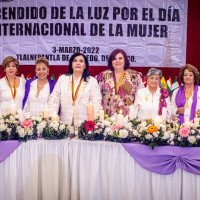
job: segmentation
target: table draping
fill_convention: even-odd
[[[6,159],[21,143],[22,142],[16,141],[12,140],[14,141],[1,141],[0,144],[0,163]]]
[[[150,146],[133,143],[124,143],[123,146],[130,155],[144,168],[148,170],[159,174],[163,174],[165,175],[174,173],[178,168],[181,168],[187,171],[195,174],[200,175],[200,148],[198,147],[189,147],[167,146],[163,146],[155,147],[154,151]]]
[[[88,200],[92,199],[99,200],[106,199],[110,200],[114,199],[119,200],[123,199],[152,200],[161,200],[200,199],[200,176],[188,172],[179,168],[172,174],[168,175],[161,175],[147,170],[140,166],[136,160],[130,156],[130,155],[120,143],[116,143],[101,141],[87,141],[76,139],[53,140],[51,141],[41,139],[37,140],[32,140],[21,144],[7,159],[0,163],[0,199],[19,200],[36,200],[40,199],[47,200],[66,199],[77,200],[75,199]],[[159,147],[153,151],[148,147],[153,152],[157,149],[159,152]],[[134,148],[136,149],[138,143]]]

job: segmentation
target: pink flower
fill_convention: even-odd
[[[123,127],[119,125],[116,125],[111,127],[113,128],[111,129],[115,130]]]
[[[181,128],[179,131],[179,135],[183,137],[188,137],[190,132],[190,129],[189,129],[185,127]]]
[[[22,126],[26,128],[32,127],[33,125],[33,124],[31,120],[26,120],[28,121],[24,121],[21,123],[21,127]]]

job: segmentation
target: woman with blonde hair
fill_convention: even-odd
[[[25,93],[24,101],[23,102],[24,112],[33,116],[37,115],[38,113],[43,112],[47,103],[49,96],[52,92],[54,88],[56,82],[57,81],[48,79],[47,77],[49,74],[49,63],[46,57],[39,57],[35,62],[35,71],[37,78],[38,79],[33,80],[29,80],[26,82]]]

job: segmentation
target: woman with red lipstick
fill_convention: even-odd
[[[11,56],[9,56],[5,58],[2,63],[2,67],[6,75],[1,79],[0,80],[0,114],[7,113],[10,111],[10,107],[12,102],[14,102],[16,106],[16,110],[18,109],[22,109],[22,105],[24,94],[25,87],[25,83],[24,80],[17,76],[16,75],[17,71],[19,67],[19,61],[13,57]]]
[[[199,118],[200,116],[200,89],[198,85],[199,77],[199,73],[197,69],[193,66],[189,64],[187,64],[181,68],[179,76],[181,80],[181,81],[184,85],[182,86],[178,89],[173,92],[172,100],[171,101],[172,115],[177,117],[181,120],[179,121],[182,125],[186,120],[190,120],[193,121],[196,113]]]
[[[121,110],[125,116],[129,113],[129,106],[133,104],[134,102],[136,90],[143,87],[141,76],[139,72],[129,69],[130,63],[127,55],[124,51],[120,49],[115,49],[110,55],[108,61],[108,65],[110,69],[103,72],[98,75],[97,79],[101,90],[102,96],[102,105],[104,109],[105,113],[111,116]]]
[[[28,80],[26,83],[25,92],[25,96],[23,102],[23,104],[24,112],[32,116],[36,116],[38,113],[43,112],[47,103],[49,96],[52,92],[56,82],[55,80],[51,80],[46,77],[49,75],[49,64],[48,60],[44,57],[40,57],[34,62],[36,63],[35,68],[37,79],[33,80]]]

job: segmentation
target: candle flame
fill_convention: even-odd
[[[103,110],[103,106],[101,106],[101,110]]]
[[[119,113],[120,114],[122,114],[122,110],[120,108]]]

